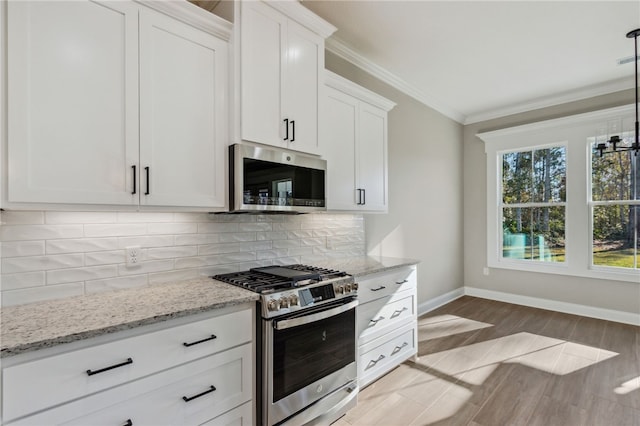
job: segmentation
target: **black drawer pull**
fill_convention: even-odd
[[[289,140],[289,121],[288,119],[284,119],[285,127],[285,137],[282,139],[286,141]]]
[[[145,191],[144,195],[149,195],[150,193],[150,184],[149,180],[150,174],[150,167],[145,167],[146,179],[146,193]]]
[[[186,347],[189,347],[195,345],[208,341],[216,339],[218,337],[215,335],[211,335],[211,337],[207,338],[197,341],[191,343],[187,343],[185,342],[182,344]]]
[[[137,186],[136,179],[137,174],[136,171],[136,165],[132,165],[133,184],[132,192],[131,193],[132,195],[136,194],[136,190]]]
[[[395,310],[391,317],[392,318],[398,317],[401,313],[408,310],[408,308],[406,307],[404,307],[400,310]]]
[[[369,289],[372,291],[379,291],[386,288],[386,287],[381,285],[380,287],[373,289],[375,288]]]
[[[374,319],[370,320],[370,323],[374,323],[370,326],[375,326],[378,322],[385,319],[385,317],[381,316],[376,319]]]
[[[97,374],[111,370],[117,368],[127,365],[132,364],[133,362],[132,358],[128,358],[125,362],[93,371],[89,369],[90,370],[86,370],[86,372],[89,376]]]
[[[127,419],[127,420],[124,424],[123,426],[133,426],[133,421],[132,423],[131,419]]]
[[[405,279],[405,280],[398,282],[396,282],[396,284],[401,285],[405,283],[409,282],[409,281]]]
[[[391,355],[394,355],[400,351],[409,344],[406,342],[405,342],[400,346],[396,346],[392,352]]]
[[[199,394],[189,397],[183,396],[182,399],[186,402],[188,402],[192,400],[200,397],[212,392],[216,390],[216,389],[212,384],[209,389]]]
[[[367,368],[369,368],[375,366],[377,363],[385,358],[385,356],[381,354],[376,360],[370,360],[369,365],[368,363]]]

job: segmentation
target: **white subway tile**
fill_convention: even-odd
[[[143,287],[148,284],[148,277],[146,273],[141,275],[136,275],[121,277],[117,277],[105,279],[86,281],[85,284],[86,293],[96,293],[114,290],[123,289]]]
[[[224,254],[213,256],[209,256],[205,259],[208,265],[216,265],[232,263],[243,262],[249,261],[256,260],[256,252],[240,252],[238,253],[232,253]]]
[[[174,218],[174,213],[154,212],[117,212],[117,222],[122,223],[143,223],[166,222],[173,222]]]
[[[209,222],[228,223],[236,223],[236,224],[240,223],[257,222],[257,215],[231,214],[210,214],[208,220]]]
[[[149,274],[149,284],[151,285],[169,283],[178,282],[193,279],[199,277],[199,273],[197,269],[189,269],[185,270],[176,270],[172,271]],[[189,291],[189,287],[185,287],[185,292]]]
[[[273,264],[280,265],[286,265],[297,264],[301,263],[301,261],[300,257],[296,257],[288,256],[289,257],[285,257],[274,259]]]
[[[219,236],[222,234],[187,234],[183,235],[175,235],[175,245],[195,245],[214,244],[220,241]]]
[[[150,223],[147,225],[148,229],[148,233],[152,235],[165,234],[192,234],[198,232],[198,223]]]
[[[89,224],[84,226],[84,235],[87,237],[103,237],[120,236],[143,235],[147,234],[147,224]]]
[[[175,258],[188,257],[197,255],[198,249],[196,246],[181,246],[177,247],[152,248],[148,249],[146,253],[146,259],[153,260]]]
[[[273,240],[277,240],[288,239],[288,233],[285,231],[274,231],[270,232],[260,232],[256,233],[256,238],[258,241]]]
[[[8,306],[31,303],[47,300],[60,299],[82,295],[84,291],[83,283],[71,283],[59,285],[38,287],[16,290],[2,291],[2,306]]]
[[[5,241],[34,240],[40,240],[60,238],[75,238],[83,236],[83,225],[4,225],[0,227],[0,240]]]
[[[273,248],[293,248],[298,247],[302,244],[301,243],[299,239],[296,239],[292,240],[281,240],[273,241]]]
[[[218,234],[220,243],[236,242],[240,242],[255,241],[256,239],[256,232],[239,232],[237,233],[228,233]]]
[[[118,242],[117,238],[84,238],[80,239],[70,239],[48,240],[46,242],[46,253],[49,254],[71,253],[86,252],[90,252],[106,250],[113,250],[118,248]]]
[[[36,256],[45,254],[45,241],[16,241],[14,242],[7,242],[1,243],[1,256],[4,258],[24,256]]]
[[[272,229],[272,224],[267,222],[260,222],[258,223],[243,223],[238,225],[238,230],[241,232],[252,232],[261,231],[271,231]]]
[[[309,255],[313,254],[313,248],[311,247],[300,247],[296,248],[292,248],[288,249],[288,255],[290,256],[294,256]]]
[[[47,285],[67,283],[72,282],[93,280],[112,277],[116,277],[118,273],[117,265],[109,265],[105,266],[99,266],[79,268],[63,269],[47,271],[46,277]]]
[[[287,237],[290,239],[303,238],[311,238],[314,236],[312,230],[295,230],[291,231],[287,231]]]
[[[6,258],[2,258],[2,270],[3,274],[8,273],[27,272],[31,271],[61,269],[64,268],[83,266],[83,254],[65,254],[63,255],[37,256]]]
[[[44,212],[38,211],[3,211],[0,217],[0,224],[5,225],[16,225],[23,224],[27,225],[34,224],[44,224]]]
[[[300,239],[301,246],[325,246],[327,241],[323,238],[304,238]]]
[[[197,233],[211,233],[234,232],[238,232],[238,223],[214,222],[209,223],[198,223],[198,228]]]
[[[265,250],[259,251],[255,254],[257,254],[257,259],[260,260],[271,259],[280,257],[284,257],[288,255],[288,250],[290,250],[285,248],[283,249],[279,249]]]
[[[131,246],[139,246],[143,248],[160,247],[166,247],[174,245],[174,236],[160,235],[162,236],[149,236],[127,237],[122,237],[118,238],[118,248],[125,248]]]
[[[47,224],[81,224],[104,223],[116,223],[116,212],[75,212],[53,211],[47,211],[45,214],[45,220]]]
[[[181,222],[207,222],[209,219],[209,213],[199,213],[176,212],[174,215],[174,222],[180,223]]]
[[[2,274],[1,287],[2,291],[22,288],[44,286],[45,284],[45,271],[36,271],[38,272],[33,272],[10,274]]]
[[[85,253],[85,265],[87,266],[104,265],[126,263],[126,253],[124,249],[119,250],[105,251]],[[144,258],[142,253],[139,258],[141,259]]]
[[[118,265],[118,271],[119,275],[133,275],[145,273],[157,272],[173,270],[174,268],[174,260],[158,260],[156,261],[145,261],[134,266]]]
[[[301,223],[299,222],[284,222],[282,223],[273,223],[273,230],[276,231],[280,231],[297,230],[301,229]]]
[[[200,268],[208,265],[206,257],[190,257],[186,258],[179,258],[175,260],[175,268],[177,269]]]

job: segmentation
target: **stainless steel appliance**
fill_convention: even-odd
[[[230,210],[236,212],[294,212],[305,213],[326,210],[325,190],[326,182],[326,161],[317,157],[286,150],[242,144],[234,144],[229,147],[229,169],[230,175],[229,202]]]
[[[213,278],[257,292],[261,294],[258,309],[257,375],[258,379],[258,418],[262,425],[305,425],[328,424],[356,405],[358,393],[356,359],[356,326],[357,286],[352,276],[343,272],[303,265],[290,265],[255,268],[249,271],[218,275]]]

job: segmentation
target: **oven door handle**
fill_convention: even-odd
[[[282,330],[324,319],[340,314],[354,308],[358,305],[358,301],[354,300],[346,304],[324,311],[304,316],[286,320],[274,321],[274,328],[277,330]]]

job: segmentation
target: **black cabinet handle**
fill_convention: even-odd
[[[373,288],[369,290],[376,292],[374,291],[379,291],[386,288],[386,287],[381,285],[380,287],[373,289],[375,288]]]
[[[136,165],[132,165],[133,183],[133,189],[131,193],[132,195],[137,193],[136,192],[137,185],[136,178],[137,178],[136,175],[137,175],[136,170]]]
[[[131,419],[127,419],[127,421],[122,425],[125,426],[133,426],[133,421],[132,423]]]
[[[146,177],[146,191],[144,195],[149,195],[150,193],[150,184],[149,180],[150,172],[150,167],[145,167]]]
[[[133,362],[132,358],[128,358],[125,362],[111,366],[107,367],[97,370],[86,370],[87,375],[91,376],[92,375],[98,374],[104,372],[117,368],[128,365],[133,363]]]
[[[211,335],[211,337],[207,338],[197,341],[189,343],[184,342],[183,344],[185,347],[189,347],[195,345],[208,341],[216,339],[218,337],[215,335]]]
[[[363,193],[362,201],[362,205],[365,205],[366,203],[366,189],[362,189],[362,195]]]
[[[362,189],[359,188],[357,189],[358,193],[358,198],[357,205],[361,205],[363,204],[362,199]]]
[[[294,142],[295,140],[295,121],[293,120],[291,120],[292,130],[292,135],[291,142]]]
[[[183,396],[182,399],[186,402],[188,402],[192,400],[200,397],[212,392],[216,390],[216,389],[212,384],[209,389],[199,394],[189,397]]]
[[[404,279],[406,280],[399,281],[401,282],[396,282],[397,285],[401,285],[408,282],[408,280]]]
[[[285,135],[284,139],[285,141],[289,139],[289,121],[288,119],[284,119],[285,127]]]

